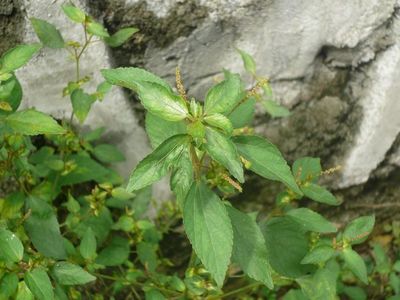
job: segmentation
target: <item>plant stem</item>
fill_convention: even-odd
[[[240,293],[257,286],[261,285],[262,284],[257,282],[243,287],[229,292],[222,295],[218,296],[218,298],[210,298],[213,299],[220,299],[224,298]]]

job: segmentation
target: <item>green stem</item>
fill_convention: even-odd
[[[257,286],[261,285],[262,284],[257,282],[243,287],[232,291],[227,293],[225,293],[222,295],[218,296],[218,298],[210,298],[213,299],[220,299],[224,298],[240,293]]]

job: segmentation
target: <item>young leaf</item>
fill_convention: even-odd
[[[157,181],[166,174],[181,155],[186,148],[189,141],[189,135],[175,135],[165,141],[139,163],[131,175],[128,183],[127,190],[130,192],[143,188]]]
[[[0,258],[4,258],[7,261],[13,262],[17,262],[21,261],[24,252],[24,248],[19,238],[12,232],[8,230],[4,229],[0,229]]]
[[[303,264],[318,264],[323,263],[329,260],[334,255],[335,251],[332,247],[326,246],[319,246],[314,249],[305,256],[301,262]]]
[[[157,76],[143,69],[131,67],[129,68],[103,69],[101,72],[104,77],[109,83],[131,89],[137,92],[138,88],[138,84],[142,82],[147,82],[156,83],[162,86],[172,92],[170,87],[164,80]]]
[[[264,108],[267,113],[273,117],[277,118],[278,117],[286,117],[290,115],[290,111],[285,107],[280,105],[274,101],[272,100],[263,100],[262,103]]]
[[[207,124],[220,129],[227,135],[229,136],[233,133],[233,128],[232,124],[228,118],[221,114],[218,113],[210,115],[204,117],[204,120]]]
[[[290,210],[287,214],[292,220],[299,224],[303,229],[307,231],[311,231],[323,233],[329,233],[336,232],[337,228],[334,225],[319,214],[307,208],[299,208]]]
[[[292,168],[294,177],[298,180],[302,182],[306,182],[309,181],[314,182],[319,178],[322,171],[320,160],[319,158],[308,157],[305,157],[298,159],[293,163],[293,167]]]
[[[91,22],[89,23],[88,23],[86,28],[88,33],[89,33],[98,37],[106,38],[110,36],[104,26],[99,23],[95,22]]]
[[[242,103],[228,115],[229,119],[231,122],[234,128],[241,128],[250,125],[254,117],[255,110],[256,98],[255,97],[251,97]]]
[[[86,18],[85,13],[78,8],[72,5],[62,5],[62,8],[67,17],[71,20],[78,23],[84,23]]]
[[[186,104],[182,100],[182,99],[171,92],[168,89],[157,83],[147,82],[141,82],[138,86],[137,92],[140,99],[143,105],[149,112],[162,118],[168,121],[179,121],[185,119],[188,115],[188,110]]]
[[[264,238],[258,224],[248,215],[228,205],[226,207],[232,224],[233,232],[233,245],[232,260],[237,263],[246,274],[250,277],[265,284],[268,288],[273,289],[273,283],[271,275],[271,268],[268,259],[268,254]]]
[[[22,89],[20,84],[18,80],[15,75],[12,75],[8,80],[1,82],[0,87],[0,97],[1,101],[7,103],[10,107],[11,105],[11,111],[16,111],[18,108],[21,102],[22,96]],[[0,112],[0,115],[9,114],[9,113]]]
[[[96,263],[106,266],[116,266],[124,263],[128,259],[130,251],[129,241],[123,238],[117,236],[112,239],[110,244],[100,252],[96,259]]]
[[[139,31],[139,29],[133,27],[129,27],[127,28],[123,28],[117,31],[116,33],[109,37],[105,38],[105,42],[111,47],[116,47],[120,46],[124,43],[135,33]]]
[[[160,144],[169,138],[175,135],[188,133],[186,131],[186,125],[184,121],[176,122],[168,121],[155,115],[148,112],[146,115],[145,122],[146,131],[149,137],[151,145],[152,145],[153,149],[157,148]]]
[[[261,230],[265,238],[269,257],[269,261],[273,269],[280,274],[287,277],[294,278],[304,275],[310,270],[309,266],[303,265],[300,263],[309,250],[309,242],[304,230],[288,217],[275,217],[264,223],[260,224]]]
[[[72,92],[71,97],[71,101],[74,113],[80,122],[81,123],[83,123],[87,116],[94,101],[90,95],[86,93],[81,89],[76,89]]]
[[[53,273],[56,280],[59,284],[64,285],[82,285],[96,280],[96,277],[90,274],[79,266],[68,262],[57,262],[53,268]]]
[[[20,281],[18,285],[18,289],[15,300],[34,300],[34,296],[27,286],[25,282],[24,281]]]
[[[183,219],[185,230],[197,255],[220,287],[222,286],[229,263],[232,251],[233,237],[232,226],[224,204],[220,200],[217,195],[210,190],[204,182],[194,182],[191,187],[188,193],[184,204],[183,213]]]
[[[241,57],[243,61],[244,67],[246,70],[248,72],[254,76],[256,75],[256,64],[252,56],[243,50],[237,49],[237,50],[241,56]]]
[[[244,182],[244,178],[243,169],[237,150],[233,142],[226,136],[211,128],[206,128],[206,137],[207,143],[205,144],[205,148],[209,155],[216,161],[222,165],[240,182]]]
[[[170,181],[170,185],[173,192],[175,193],[177,201],[180,205],[182,207],[187,194],[193,181],[193,172],[194,174],[192,162],[190,158],[189,150],[187,148],[182,154],[176,164],[173,170]]]
[[[251,163],[250,170],[251,170],[259,175],[271,180],[276,180],[281,182],[298,194],[302,195],[301,191],[297,185],[289,167],[287,163],[275,145],[263,138],[258,136],[237,136],[232,139],[236,145],[240,155],[241,155]]]
[[[4,275],[2,277],[0,281],[0,299],[11,299],[17,290],[18,286],[18,277],[16,273],[13,273],[6,271]]]
[[[94,259],[96,255],[96,251],[97,245],[96,238],[92,229],[89,227],[86,231],[82,238],[79,248],[80,253],[84,259],[89,260]]]
[[[372,232],[374,225],[375,221],[375,217],[373,216],[364,216],[354,220],[349,224],[346,227],[343,234],[343,238],[351,242],[351,244],[359,244],[365,241],[370,233]]]
[[[318,202],[330,205],[338,205],[340,204],[336,197],[326,189],[325,188],[313,183],[308,183],[301,185],[301,189],[306,197],[307,197],[317,202]]]
[[[206,96],[205,103],[205,113],[208,115],[216,113],[220,113],[225,114],[231,112],[233,108],[237,105],[241,98],[242,93],[241,92],[241,82],[239,76],[236,74],[230,74],[226,79],[213,87],[209,90]]]
[[[54,293],[52,285],[49,277],[44,270],[39,268],[36,268],[31,271],[26,272],[24,278],[26,283],[30,290],[37,299],[43,299],[54,300]]]
[[[157,249],[156,245],[152,243],[145,242],[141,242],[137,244],[137,250],[138,258],[145,268],[151,272],[155,272],[156,269],[158,264],[156,251]]]
[[[350,248],[347,248],[343,250],[342,255],[344,260],[349,268],[354,274],[356,277],[360,279],[363,283],[368,284],[368,279],[366,266],[363,259],[362,258],[359,254]]]
[[[66,258],[66,254],[63,239],[60,232],[59,224],[51,206],[43,200],[31,197],[27,199],[27,209],[31,209],[31,216],[24,222],[24,226],[27,233],[36,249],[43,255],[49,257],[57,259],[62,259]]]
[[[54,119],[47,115],[43,113],[36,111],[32,109],[22,111],[18,111],[12,114],[8,115],[5,119],[5,124],[9,127],[15,132],[27,135],[50,134],[61,134],[65,133],[65,129],[58,125]]]
[[[14,71],[19,68],[26,64],[41,47],[41,44],[22,44],[24,45],[19,45],[7,51],[2,57],[2,61],[0,70],[4,73]]]
[[[62,36],[55,26],[47,22],[47,21],[35,18],[31,18],[30,20],[34,29],[35,32],[40,40],[44,46],[55,49],[60,48],[64,48],[64,44],[65,44]]]
[[[109,163],[118,162],[124,161],[125,159],[124,155],[114,146],[109,144],[102,144],[98,145],[94,148],[93,153],[94,154],[96,158],[105,163]]]

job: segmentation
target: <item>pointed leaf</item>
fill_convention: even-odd
[[[248,72],[253,75],[257,74],[256,73],[256,64],[252,56],[248,53],[242,50],[238,49],[237,50],[242,58],[244,66],[247,72]]]
[[[92,229],[89,227],[84,234],[79,247],[79,250],[81,254],[84,259],[89,260],[94,259],[96,256],[96,251],[97,245],[96,238]]]
[[[96,280],[96,277],[95,277],[83,269],[79,266],[68,262],[57,262],[53,268],[53,273],[55,278],[59,284],[64,285],[82,285]]]
[[[24,281],[20,281],[18,285],[18,289],[17,294],[15,299],[18,300],[34,300],[34,296],[27,286],[25,282]]]
[[[246,274],[250,277],[265,284],[268,288],[273,289],[273,283],[271,275],[271,268],[268,259],[268,254],[264,238],[260,229],[255,220],[254,220],[248,215],[228,205],[226,207],[232,224],[233,232],[233,245],[232,260],[237,263]]]
[[[231,223],[225,207],[217,195],[210,190],[203,182],[194,182],[191,187],[186,198],[183,210],[183,219],[185,230],[197,255],[216,281],[220,288],[223,284],[226,272],[229,264],[232,251],[233,235]]]
[[[354,220],[349,224],[346,227],[343,234],[343,238],[351,242],[351,244],[359,244],[365,241],[370,233],[372,232],[375,222],[375,217],[373,216],[364,216]]]
[[[230,139],[230,138],[215,130],[211,128],[206,128],[206,137],[207,143],[205,144],[205,148],[208,153],[212,158],[223,166],[240,182],[244,182],[244,177],[242,164],[236,148],[234,144]]]
[[[64,41],[62,36],[55,26],[47,22],[47,21],[35,18],[31,18],[30,20],[34,29],[36,34],[44,46],[55,49],[60,48],[64,48]]]
[[[54,299],[54,293],[52,285],[49,277],[43,269],[37,268],[25,273],[25,281],[30,290],[37,299],[41,299],[52,300]]]
[[[116,33],[109,37],[105,38],[105,42],[111,47],[116,47],[120,46],[124,43],[135,33],[139,31],[139,28],[129,27],[127,28],[123,28],[117,31]]]
[[[255,97],[251,97],[245,101],[235,108],[228,116],[234,128],[241,128],[247,126],[249,126],[252,122],[254,118],[255,110],[256,99]]]
[[[226,79],[213,87],[209,90],[206,96],[205,103],[205,113],[207,114],[220,113],[225,114],[231,112],[234,107],[238,104],[241,98],[241,82],[239,76],[236,74],[230,74]]]
[[[98,37],[106,38],[110,36],[107,31],[102,24],[95,22],[91,22],[89,23],[88,23],[86,28],[88,33],[89,33]]]
[[[72,92],[71,97],[71,101],[74,113],[80,122],[81,123],[83,123],[87,116],[94,101],[90,95],[86,93],[81,89],[76,89]]]
[[[320,264],[325,262],[329,260],[334,255],[335,251],[332,247],[326,246],[320,246],[315,248],[305,256],[301,262],[303,264]]]
[[[129,192],[141,189],[159,180],[169,171],[174,163],[182,154],[187,147],[189,140],[189,135],[175,135],[165,141],[150,154],[143,159],[137,166],[131,175],[127,188]]]
[[[165,120],[155,115],[148,112],[145,119],[146,132],[148,135],[153,149],[157,148],[160,144],[170,137],[180,134],[186,134],[186,125],[184,121],[174,122]]]
[[[342,253],[344,260],[349,268],[354,274],[354,275],[360,279],[363,283],[368,284],[368,279],[366,266],[364,261],[360,255],[356,252],[350,248],[345,248]]]
[[[287,214],[292,220],[299,224],[303,229],[307,231],[311,231],[323,233],[329,233],[336,232],[337,228],[334,225],[319,214],[307,208],[299,208],[290,210]]]
[[[305,184],[301,185],[301,189],[306,197],[307,197],[317,202],[318,202],[330,205],[338,205],[340,204],[336,197],[326,189],[325,188],[314,183],[310,183],[308,182]]]
[[[19,45],[7,51],[2,57],[1,66],[0,70],[4,73],[14,71],[19,68],[26,64],[41,47],[41,44],[25,44],[23,45]]]
[[[7,260],[5,261],[18,262],[22,259],[24,251],[24,248],[19,238],[12,232],[8,230],[4,229],[0,229],[0,258],[3,258]]]
[[[61,134],[65,133],[65,129],[58,125],[54,119],[47,115],[43,113],[30,109],[22,111],[18,111],[14,113],[9,115],[5,118],[5,122],[7,126],[11,128],[15,132],[27,135],[50,134]]]
[[[247,136],[237,136],[232,139],[236,145],[240,155],[241,155],[251,163],[250,170],[251,170],[259,175],[271,180],[276,180],[281,182],[298,194],[302,195],[302,193],[297,185],[289,167],[279,150],[271,143],[262,137],[249,135]]]
[[[170,183],[171,188],[176,195],[177,201],[180,205],[182,207],[187,194],[193,182],[193,172],[194,174],[192,162],[190,158],[189,150],[185,149],[180,158],[177,162],[172,173]]]
[[[293,167],[293,174],[296,179],[302,182],[306,182],[309,181],[314,182],[319,178],[322,171],[320,160],[319,158],[308,157],[304,157],[299,159],[298,159],[294,162]]]
[[[204,120],[207,124],[220,129],[224,131],[225,134],[229,136],[232,134],[233,128],[232,124],[228,118],[221,114],[215,113],[217,114],[214,114],[207,116],[204,117]]]
[[[124,161],[125,159],[124,155],[120,152],[118,148],[110,144],[101,144],[97,146],[93,149],[93,153],[96,158],[105,163],[109,163],[118,162]]]
[[[70,20],[71,20],[78,23],[84,23],[86,18],[85,14],[83,11],[76,7],[72,5],[62,5],[62,8],[64,12]]]

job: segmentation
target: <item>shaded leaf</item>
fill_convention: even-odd
[[[55,49],[60,48],[64,48],[64,41],[62,36],[55,26],[47,22],[47,21],[35,18],[30,18],[33,27],[36,34],[44,46]]]

